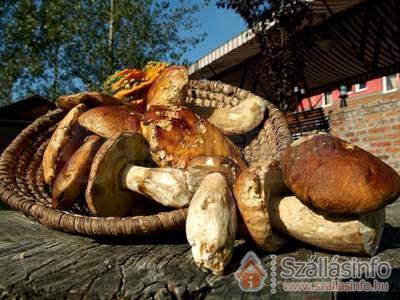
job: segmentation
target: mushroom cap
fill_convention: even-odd
[[[398,173],[381,160],[370,153],[345,141],[328,134],[319,133],[304,137],[292,143],[284,153],[281,161],[285,183],[302,202],[320,210],[324,212],[348,215],[362,214],[376,210],[385,206],[396,200],[400,195],[400,177]]]
[[[282,173],[278,161],[270,160],[257,164],[251,166],[240,174],[235,184],[234,193],[236,201],[240,214],[245,226],[245,231],[256,245],[262,249],[268,251],[275,251],[281,247],[287,240],[277,232],[274,231],[270,223],[270,218],[268,209],[271,196],[275,196],[284,194],[286,190],[282,177]]]
[[[79,104],[69,111],[67,115],[61,120],[50,139],[44,153],[42,162],[44,178],[45,182],[51,186],[57,173],[62,168],[65,163],[81,144],[82,141],[88,132],[78,124],[78,117],[86,110],[86,106],[83,104]]]
[[[84,143],[70,158],[58,174],[55,179],[52,190],[52,206],[55,208],[66,209],[72,207],[79,195],[85,191],[91,165],[94,157],[101,145],[103,141],[100,137],[93,135],[86,138]]]
[[[56,104],[60,109],[65,110],[70,110],[79,104],[84,104],[90,107],[100,106],[104,105],[109,106],[117,106],[121,104],[120,100],[111,96],[98,92],[81,92],[76,94],[70,95],[65,95],[61,96],[56,99]]]
[[[182,168],[186,168],[190,160],[199,156],[212,156],[217,155],[230,158],[239,165],[242,170],[248,167],[243,159],[239,149],[215,127],[206,120],[197,115],[188,109],[177,107],[171,107],[152,105],[144,115],[141,124],[142,132],[149,143],[152,157],[158,166],[165,167],[165,166]]]
[[[231,159],[226,157],[216,155],[214,156],[199,156],[193,159],[188,163],[188,167],[200,167],[215,168],[215,173],[219,169],[223,169],[227,170],[224,173],[227,178],[228,182],[235,181],[241,170],[240,166]]]
[[[184,105],[185,99],[186,98],[189,84],[189,79],[187,69],[183,66],[171,66],[166,68],[155,81],[150,88],[147,97],[147,106],[148,108],[153,105],[164,105],[168,106],[172,105],[177,106]]]
[[[266,109],[266,101],[259,96],[251,95],[244,100],[240,102],[237,106],[225,108],[216,108],[208,118],[209,122],[218,128],[226,135],[238,135],[247,133],[256,128],[264,119]]]
[[[156,79],[160,74],[168,65],[167,63],[159,62],[149,62],[146,66],[143,71],[135,69],[126,69],[115,73],[108,77],[105,82],[104,85],[105,92],[111,94],[116,98],[121,99],[126,99],[131,97],[135,97],[142,92],[150,87]]]
[[[123,133],[135,133],[140,132],[140,121],[141,115],[135,112],[129,112],[121,108],[113,106],[103,106],[94,108],[87,111],[80,116],[78,120],[80,125],[84,127],[90,131],[98,135],[108,139],[110,138],[113,139],[117,137]]]
[[[104,217],[112,216],[121,217],[131,214],[138,214],[142,213],[141,196],[131,191],[122,189],[121,180],[121,171],[126,164],[132,163],[143,162],[149,155],[148,146],[144,138],[140,134],[124,133],[119,136],[115,139],[111,139],[105,142],[100,148],[93,161],[86,191],[86,199],[89,209],[94,215]]]
[[[127,102],[124,104],[120,106],[120,108],[129,112],[135,112],[141,114],[143,114],[146,110],[146,99],[142,98],[141,99],[137,99]]]

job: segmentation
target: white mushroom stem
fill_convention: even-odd
[[[225,135],[237,135],[246,133],[252,130],[260,124],[264,118],[266,108],[266,104],[264,100],[260,97],[252,95],[238,104],[237,106],[230,108],[218,108],[214,110],[212,114],[208,119],[208,121],[222,131]]]
[[[176,207],[178,208],[187,206],[193,194],[189,191],[185,172],[179,169],[165,168],[160,169],[154,168],[148,168],[132,165],[126,165],[121,174],[121,187],[145,195],[149,197],[163,205],[168,206]]]
[[[185,170],[172,168],[149,168],[128,164],[122,170],[120,179],[121,187],[147,196],[159,203],[163,205],[178,208],[187,207],[193,195],[207,174],[217,171],[220,169],[213,167],[192,167]],[[220,170],[222,173],[227,170],[221,167]]]
[[[315,246],[333,251],[372,255],[377,252],[380,242],[384,226],[385,217],[385,213],[384,209],[354,217],[336,217],[314,211],[302,203],[299,199],[294,196],[288,197],[272,197],[269,204],[269,210],[270,220],[273,227],[297,239]]]
[[[215,274],[222,274],[225,267],[231,259],[233,251],[237,225],[236,209],[234,200],[228,184],[224,176],[218,173],[212,173],[207,175],[194,195],[189,207],[186,223],[186,235],[189,243],[192,247],[192,254],[195,262],[198,267],[211,270]]]

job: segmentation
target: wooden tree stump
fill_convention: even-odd
[[[16,212],[3,209],[0,213],[0,299],[131,299],[139,297],[161,299],[207,298],[211,299],[264,298],[300,299],[307,296],[311,299],[332,299],[334,295],[339,299],[350,295],[330,292],[310,293],[301,292],[289,293],[282,291],[282,278],[277,278],[277,295],[271,295],[268,276],[266,287],[257,293],[241,292],[234,274],[240,265],[240,261],[246,253],[255,248],[243,242],[237,243],[233,260],[225,276],[220,277],[205,273],[195,267],[191,254],[190,248],[183,235],[179,237],[166,236],[155,239],[145,239],[134,241],[96,240],[52,230],[32,221]],[[400,205],[399,201],[387,208],[387,222],[380,251],[377,256],[390,263],[393,269],[391,277],[387,280],[390,285],[390,294],[350,294],[355,298],[363,299],[367,296],[374,300],[379,296],[395,299],[400,294]],[[292,240],[289,246],[277,253],[277,260],[290,256],[300,261],[307,261],[311,255],[332,257],[333,253],[327,253]],[[271,258],[268,253],[256,251],[268,273],[271,266]],[[340,256],[340,259],[349,259],[351,256]],[[370,258],[358,258],[363,261]]]

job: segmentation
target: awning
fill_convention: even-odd
[[[317,17],[313,25],[305,28],[296,35],[296,40],[301,41],[298,52],[304,62],[303,82],[298,85],[305,89],[307,94],[313,94],[336,88],[341,84],[352,84],[376,77],[400,71],[400,0],[370,0],[366,1],[358,0],[349,1],[343,0],[315,0],[312,4],[312,8]],[[246,31],[220,47],[195,63],[190,67],[189,71],[192,79],[209,79],[218,80],[253,91],[262,96],[267,96],[271,83],[254,76],[254,70],[260,62],[260,49],[251,31]],[[307,47],[303,47],[305,38]]]

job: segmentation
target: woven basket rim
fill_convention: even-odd
[[[25,167],[16,161],[22,157],[26,158],[29,151],[38,155],[38,149],[45,144],[51,132],[50,128],[56,124],[64,113],[60,109],[56,109],[37,119],[20,133],[3,152],[0,158],[0,198],[10,207],[37,221],[50,227],[72,233],[91,236],[132,236],[149,235],[167,231],[183,230],[187,212],[187,208],[177,209],[148,216],[114,217],[98,217],[86,215],[55,209],[50,206],[39,201],[39,194],[43,187],[39,184],[38,173],[40,168],[26,169],[27,175],[35,183],[24,183],[25,178],[19,178],[15,168]],[[219,82],[191,81],[191,87],[198,87],[204,91],[223,91],[228,97],[246,97],[254,94]],[[290,134],[285,120],[281,112],[272,104],[267,101],[270,112],[269,118],[276,117],[280,123],[276,127],[276,134],[282,136],[282,141],[275,152],[279,152],[289,145]],[[28,147],[34,147],[32,141],[38,142],[37,148],[32,150]],[[49,130],[48,137],[43,135]]]

